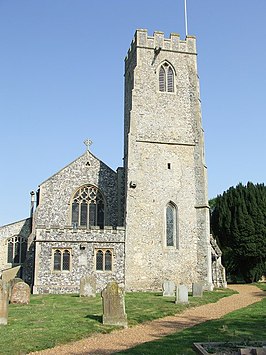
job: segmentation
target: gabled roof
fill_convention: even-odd
[[[116,172],[106,164],[89,151],[86,151],[86,152],[68,164],[62,168],[54,174],[48,178],[38,185],[39,187],[62,172],[63,170],[67,168],[73,164],[77,161],[83,158],[83,157],[87,157],[89,159],[91,157],[92,157],[98,161],[105,166],[115,174],[116,174]]]

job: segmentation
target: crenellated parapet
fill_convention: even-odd
[[[137,29],[127,54],[126,61],[135,50],[137,48],[156,49],[187,53],[192,54],[196,54],[196,40],[195,36],[187,36],[185,40],[181,40],[179,34],[173,33],[170,34],[170,38],[165,38],[163,32],[157,31],[154,32],[153,36],[149,36],[147,29]]]

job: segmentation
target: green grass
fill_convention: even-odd
[[[218,320],[209,321],[170,335],[162,338],[158,341],[148,342],[126,351],[120,352],[117,354],[156,355],[160,355],[164,354],[171,355],[183,355],[196,354],[192,349],[192,344],[195,342],[241,342],[247,345],[252,341],[261,341],[266,339],[266,297],[263,300],[245,308],[230,313]],[[266,292],[266,284],[260,284],[259,287]]]
[[[102,304],[100,295],[95,298],[86,298],[73,295],[32,295],[30,305],[9,305],[8,326],[0,326],[0,354],[8,355],[23,354],[33,351],[40,350],[83,338],[99,332],[104,334],[111,331],[116,328],[111,326],[106,326],[102,324]],[[189,305],[176,305],[174,302],[174,297],[162,297],[160,293],[130,293],[126,294],[126,310],[128,318],[129,326],[180,312],[185,308],[211,302],[216,302],[219,298],[231,295],[234,292],[230,290],[218,290],[215,292],[204,292],[204,298],[195,298],[189,297]]]

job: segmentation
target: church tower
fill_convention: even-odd
[[[126,228],[125,261],[126,290],[160,290],[164,281],[168,280],[189,285],[193,282],[204,281],[206,288],[211,288],[211,257],[206,167],[204,157],[204,140],[201,119],[201,109],[197,66],[196,37],[188,36],[183,42],[177,34],[171,34],[169,38],[165,38],[163,32],[155,32],[153,37],[147,35],[147,30],[137,30],[125,61],[125,103],[124,136],[125,148],[124,155],[125,173],[125,224]]]

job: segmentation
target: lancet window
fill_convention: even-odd
[[[172,67],[167,63],[163,63],[165,64],[162,64],[159,70],[159,91],[164,92],[174,92],[174,73]]]
[[[174,246],[178,247],[177,234],[177,210],[176,206],[172,203],[171,202],[167,204],[166,209],[166,245],[169,246]]]
[[[72,226],[75,228],[79,227],[98,226],[102,229],[104,227],[105,207],[103,196],[99,190],[95,186],[87,185],[80,188],[75,194],[73,198],[72,205]]]

